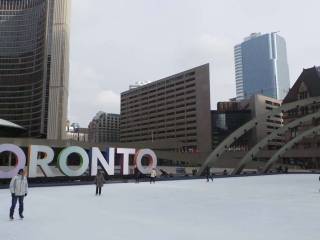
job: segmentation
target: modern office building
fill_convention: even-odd
[[[93,119],[89,124],[88,129],[88,136],[89,142],[96,143],[100,143],[111,142],[115,143],[120,141],[120,116],[119,114],[115,114],[107,113],[101,111],[96,114],[96,115]]]
[[[69,60],[69,22],[70,0],[0,0],[0,118],[10,121],[25,128],[29,137],[39,137],[51,139],[61,139],[65,138],[65,124],[67,119],[67,115]]]
[[[260,94],[280,100],[284,98],[288,92],[290,87],[289,70],[287,59],[286,43],[284,38],[276,33],[261,34],[259,33],[253,33],[242,42],[234,47],[235,71],[237,100],[247,99],[256,94]]]
[[[241,101],[241,109],[250,109],[251,113],[252,119],[256,118],[256,117],[264,115],[276,108],[281,107],[282,101],[273,98],[258,94],[252,96],[248,99]],[[272,117],[261,120],[260,124],[256,128],[252,130],[252,134],[250,138],[250,145],[254,145],[272,132],[277,129],[283,126],[282,114],[279,114]],[[276,138],[269,142],[269,148],[276,148],[282,140],[281,138]]]
[[[212,139],[213,149],[223,141],[228,136],[238,128],[239,128],[248,121],[257,117],[265,114],[272,110],[281,106],[281,102],[282,101],[258,94],[256,94],[247,99],[239,101],[218,102],[216,111],[212,111]],[[283,126],[282,114],[264,119],[260,123],[256,128],[249,131],[233,144],[232,148],[239,149],[248,149],[257,142],[261,140],[273,131]],[[278,146],[281,139],[279,138],[270,141],[269,148],[273,148]]]
[[[132,142],[152,142],[168,140],[175,140],[181,142],[183,147],[183,151],[190,152],[200,152],[209,153],[211,150],[211,131],[210,98],[209,64],[200,66],[148,84],[121,93],[120,141],[125,143]]]
[[[237,129],[247,122],[252,119],[251,110],[241,110],[237,109],[223,110],[220,109],[211,111],[212,127],[212,149],[214,149],[228,136]],[[247,148],[249,141],[248,135],[244,135],[233,144],[233,148]]]

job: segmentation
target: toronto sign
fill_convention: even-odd
[[[134,166],[143,174],[149,174],[153,168],[156,168],[157,164],[157,155],[150,149],[119,148],[107,147],[103,153],[98,147],[93,147],[88,151],[81,147],[77,146],[70,146],[61,150],[56,159],[56,166],[60,173],[65,176],[74,177],[83,175],[89,171],[90,176],[96,176],[98,169],[98,164],[109,175],[115,175],[115,156],[117,155],[121,156],[121,175],[129,175],[129,159],[130,155],[134,155]],[[4,152],[8,152],[15,155],[15,166],[8,171],[0,170],[0,179],[4,179],[11,178],[16,175],[19,169],[23,168],[27,165],[28,167],[27,176],[31,178],[39,177],[37,169],[40,168],[45,177],[57,177],[57,173],[53,172],[52,164],[55,159],[55,153],[52,147],[41,145],[30,145],[26,154],[21,147],[13,144],[0,144],[0,154]],[[75,169],[68,165],[68,159],[71,154],[79,155],[80,163]],[[143,159],[147,159],[148,163],[143,165]]]

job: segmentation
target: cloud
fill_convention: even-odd
[[[201,64],[210,63],[210,81],[211,109],[215,109],[218,101],[226,101],[230,98],[235,96],[234,64],[233,53],[234,41],[231,39],[224,36],[215,35],[210,33],[204,33],[197,36],[194,36],[188,43],[183,46],[178,61],[182,66],[187,66],[194,67]]]
[[[79,123],[81,127],[87,127],[89,123],[98,111],[103,111],[109,113],[120,113],[120,94],[116,92],[112,89],[108,89],[108,84],[105,84],[106,78],[103,73],[103,69],[95,68],[88,65],[83,67],[82,62],[73,61],[72,66],[70,73],[71,84],[70,85],[69,108],[69,119],[71,122],[75,122]]]
[[[106,108],[107,108],[114,105],[119,105],[120,103],[120,95],[110,90],[101,90],[97,95],[96,100],[98,104]]]
[[[120,105],[119,96],[121,92],[126,91],[129,85],[137,81],[153,81],[205,63],[210,63],[211,91],[211,98],[212,108],[215,108],[216,102],[223,101],[235,96],[235,85],[233,51],[234,45],[239,43],[252,32],[267,32],[280,30],[287,43],[291,76],[294,82],[303,68],[319,64],[319,34],[311,24],[318,21],[318,11],[320,4],[318,0],[307,0],[308,4],[300,1],[278,0],[270,0],[266,2],[247,0],[227,0],[223,1],[215,0],[135,0],[75,0],[72,5],[70,77],[69,117],[71,121],[81,122],[81,126],[86,126],[92,118],[98,111],[112,112],[119,113]],[[288,11],[288,2],[290,2],[290,11]]]

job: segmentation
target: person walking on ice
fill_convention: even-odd
[[[207,166],[206,169],[206,175],[207,181],[208,183],[210,178],[212,182],[213,180],[213,173],[212,175],[211,170],[209,166]]]
[[[96,195],[100,195],[99,196],[101,195],[101,190],[105,182],[106,182],[103,175],[101,171],[98,171],[98,173],[95,178],[96,190]]]
[[[150,178],[150,185],[152,182],[155,183],[156,176],[157,176],[156,170],[154,167],[151,171]]]
[[[135,183],[139,183],[140,181],[140,172],[138,168],[136,167],[138,166],[135,166],[134,171],[135,179]]]
[[[14,218],[14,212],[17,201],[19,201],[19,215],[22,220],[24,217],[23,213],[24,209],[24,205],[23,200],[24,202],[24,197],[26,197],[28,192],[28,184],[26,176],[24,176],[24,170],[20,169],[17,176],[13,177],[10,183],[10,189],[12,197],[12,202],[10,210],[10,219],[13,220]]]

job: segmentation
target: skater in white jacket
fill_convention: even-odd
[[[27,179],[24,175],[24,170],[22,169],[20,169],[17,176],[13,177],[10,183],[10,189],[12,197],[12,204],[10,210],[10,219],[13,220],[13,218],[15,207],[18,200],[19,202],[19,215],[22,220],[24,218],[23,213],[24,208],[23,201],[25,196],[27,196],[28,188],[28,184]]]
[[[156,177],[157,175],[156,170],[154,167],[151,171],[150,178],[150,185],[152,182],[155,183]]]

